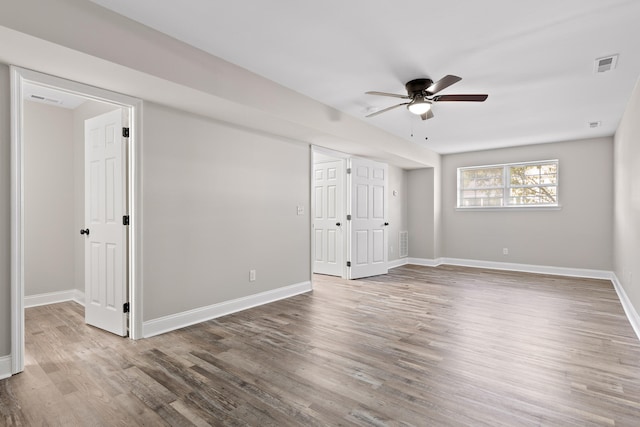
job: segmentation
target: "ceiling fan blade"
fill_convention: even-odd
[[[372,113],[364,117],[372,117],[383,113],[396,108],[404,105],[408,105],[410,103],[402,103],[377,111]]]
[[[430,119],[434,117],[434,115],[431,109],[426,113],[422,114],[420,117],[424,120]]]
[[[411,99],[408,95],[404,95],[388,93],[384,92],[372,91],[365,92],[365,94],[371,95],[375,95],[393,97],[405,99]]]
[[[449,102],[453,101],[474,102],[484,102],[489,96],[485,94],[478,94],[476,95],[445,95],[435,96],[433,99],[434,102]]]
[[[447,75],[427,88],[426,91],[428,95],[433,95],[450,86],[460,81],[461,79],[460,77],[452,75]]]

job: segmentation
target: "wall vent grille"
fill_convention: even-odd
[[[401,257],[408,257],[408,231],[400,231],[399,234],[399,252],[398,256]]]

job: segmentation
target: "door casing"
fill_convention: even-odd
[[[24,337],[24,181],[23,170],[24,166],[23,133],[23,85],[27,83],[53,88],[96,101],[109,103],[129,110],[130,133],[127,156],[129,160],[127,166],[128,177],[127,194],[130,220],[128,246],[128,272],[130,309],[129,318],[129,334],[131,339],[142,338],[142,305],[141,294],[142,276],[141,229],[141,145],[142,101],[135,98],[76,82],[11,65],[10,69],[11,79],[11,371],[13,375],[24,370],[24,354],[25,350]]]

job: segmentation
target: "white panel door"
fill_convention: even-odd
[[[89,324],[121,336],[127,336],[127,316],[123,311],[123,305],[127,300],[126,261],[126,226],[122,224],[126,209],[126,187],[125,146],[122,135],[122,110],[116,110],[85,121],[85,228],[81,231],[85,239],[85,322]]]
[[[348,277],[354,279],[388,273],[387,260],[388,255],[387,250],[388,203],[387,198],[388,176],[388,165],[368,160],[352,158],[350,162],[351,173],[349,175],[350,205],[349,209],[351,213],[350,230],[350,266]]]
[[[314,249],[314,273],[338,276],[342,277],[345,265],[344,254],[343,224],[344,220],[344,166],[341,160],[314,164],[313,181],[314,212],[313,225]]]

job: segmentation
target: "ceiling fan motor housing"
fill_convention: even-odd
[[[426,89],[430,87],[434,82],[430,79],[423,78],[421,79],[415,79],[407,82],[405,86],[409,96],[414,99],[417,96],[426,96]]]

